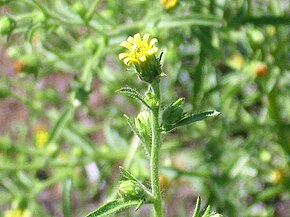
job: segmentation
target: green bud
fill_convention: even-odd
[[[151,142],[151,121],[150,112],[146,111],[141,111],[135,119],[135,126],[138,131],[138,132],[144,139],[146,143],[146,145],[149,145]]]
[[[16,26],[16,22],[14,20],[7,16],[3,16],[5,17],[0,18],[0,36],[5,35],[7,35],[11,33],[15,27]]]
[[[96,41],[95,41],[91,38],[89,38],[85,40],[84,43],[84,47],[85,49],[91,51],[89,52],[93,53],[95,52],[97,48],[97,44]]]
[[[73,10],[79,15],[82,17],[84,17],[86,13],[87,10],[86,9],[83,3],[79,2],[75,2],[72,6]]]
[[[155,97],[151,92],[147,92],[145,97],[144,99],[147,104],[152,108],[155,108],[159,106],[159,102],[158,98]]]
[[[144,199],[145,197],[145,193],[143,189],[141,188],[137,182],[131,180],[127,180],[125,181],[120,181],[119,189],[119,193],[123,199],[124,198],[125,200],[129,200]]]
[[[164,128],[166,129],[170,129],[173,124],[177,122],[185,116],[185,114],[183,110],[182,106],[184,103],[184,98],[179,98],[179,99],[169,105],[164,111],[162,115],[163,125]]]
[[[140,79],[145,81],[149,83],[151,83],[154,81],[159,80],[159,78],[161,74],[161,67],[160,63],[155,56],[156,55],[150,55],[152,56],[148,56],[146,61],[142,62],[134,63],[134,65],[139,75]]]
[[[36,18],[38,21],[43,23],[46,22],[47,19],[47,15],[42,12],[40,12],[36,17]]]
[[[78,158],[81,158],[83,155],[84,154],[82,149],[79,147],[74,147],[72,150],[72,155]]]
[[[258,30],[254,29],[250,29],[248,32],[248,36],[250,40],[252,43],[257,45],[261,44],[264,40],[264,35]]]
[[[27,73],[37,74],[39,65],[39,60],[36,56],[36,55],[31,54],[33,55],[25,54],[27,55],[23,55],[20,59],[21,63],[22,61],[24,65],[24,67],[23,71]]]

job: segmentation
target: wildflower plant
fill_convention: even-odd
[[[271,0],[259,5],[256,1],[235,0],[231,1],[206,0],[202,1],[154,0],[148,1],[83,0],[79,1],[57,0],[44,1],[34,0],[0,0],[0,216],[62,216],[66,217],[83,216],[95,209],[94,216],[151,216],[149,212],[154,211],[158,215],[184,217],[219,216],[210,212],[209,208],[201,209],[200,198],[193,213],[192,205],[198,195],[202,195],[205,204],[227,216],[288,216],[289,211],[284,209],[289,207],[290,190],[290,127],[289,19],[286,0]],[[214,111],[204,112],[213,108],[224,114],[214,120],[198,121],[220,114]],[[37,123],[43,123],[43,127],[37,128]],[[120,70],[120,65],[130,70]]]
[[[119,59],[123,61],[126,66],[133,65],[139,77],[142,81],[146,82],[148,89],[144,96],[136,90],[129,87],[122,88],[116,91],[138,100],[142,104],[144,108],[135,119],[135,123],[126,115],[128,123],[132,130],[139,138],[142,142],[147,157],[148,157],[150,169],[150,187],[146,187],[140,180],[124,168],[120,168],[122,175],[125,180],[120,182],[119,187],[119,192],[120,198],[104,205],[86,216],[90,217],[105,216],[126,207],[135,205],[137,210],[144,204],[153,204],[154,217],[161,217],[164,215],[163,206],[163,202],[161,194],[159,179],[160,159],[160,151],[162,144],[162,136],[178,127],[187,125],[206,118],[218,116],[221,113],[215,110],[197,114],[187,114],[182,108],[184,101],[183,97],[178,99],[163,108],[162,95],[160,91],[160,80],[161,76],[166,74],[162,73],[161,64],[162,53],[159,58],[156,56],[158,49],[155,45],[157,41],[156,37],[150,40],[150,34],[146,33],[142,38],[140,32],[133,36],[129,36],[127,40],[122,42],[121,46],[128,49],[128,53],[119,53]],[[209,216],[209,210],[206,213],[204,216]],[[194,216],[199,216],[199,214],[194,214]]]

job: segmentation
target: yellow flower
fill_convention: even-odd
[[[35,142],[35,146],[39,149],[43,149],[44,145],[47,143],[48,139],[48,133],[44,126],[40,125],[36,127],[35,130],[34,138]]]
[[[166,10],[169,10],[173,8],[177,4],[177,0],[160,0],[161,3]]]
[[[244,60],[243,57],[237,54],[233,55],[232,55],[227,62],[227,65],[233,69],[237,70],[241,70],[244,64]]]
[[[4,216],[5,217],[29,217],[31,216],[29,211],[28,210],[13,209],[5,211]]]
[[[274,169],[276,170],[272,171],[271,175],[270,173],[272,183],[274,184],[278,184],[282,182],[284,178],[284,171],[281,169]]]
[[[127,65],[133,64],[138,72],[140,79],[150,83],[154,81],[159,81],[160,73],[161,75],[161,70],[160,61],[153,55],[157,53],[158,49],[154,44],[158,41],[155,37],[149,41],[150,34],[145,34],[142,39],[140,33],[138,33],[133,36],[129,36],[127,40],[123,42],[119,45],[126,48],[130,51],[126,53],[119,53],[119,59],[124,61],[123,62]]]
[[[145,62],[148,57],[153,55],[158,52],[158,48],[153,45],[158,41],[156,38],[151,39],[150,42],[148,41],[150,36],[148,33],[144,35],[142,39],[140,33],[138,33],[133,36],[129,36],[127,40],[128,41],[124,41],[119,45],[126,48],[130,51],[127,53],[120,53],[119,55],[119,59],[124,61],[123,62],[127,65],[128,65],[141,62]]]

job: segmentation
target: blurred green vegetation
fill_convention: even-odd
[[[137,32],[150,33],[159,40],[158,46],[163,55],[163,70],[167,76],[162,79],[163,102],[167,104],[180,96],[185,98],[187,111],[194,113],[207,110],[216,109],[222,113],[218,118],[197,123],[177,130],[169,134],[163,144],[161,173],[165,184],[163,194],[167,216],[190,216],[198,194],[215,210],[225,216],[289,216],[290,192],[290,137],[289,8],[289,2],[285,0],[247,0],[215,0],[177,1],[177,5],[169,10],[165,9],[159,1],[147,0],[128,1],[96,0],[75,1],[71,0],[0,0],[0,41],[1,45],[0,82],[0,216],[4,216],[5,210],[18,209],[27,210],[31,216],[83,216],[104,202],[116,197],[116,189],[120,175],[117,166],[122,165],[145,182],[149,180],[148,167],[138,142],[127,125],[123,113],[135,115],[140,111],[139,104],[115,93],[120,87],[129,86],[145,91],[145,86],[139,82],[132,68],[126,69],[117,58],[121,48],[119,43]],[[145,205],[137,213],[133,210],[124,211],[116,216],[150,216]]]

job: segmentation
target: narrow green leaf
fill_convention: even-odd
[[[221,113],[215,110],[212,111],[205,112],[198,114],[194,114],[181,120],[175,124],[173,128],[175,128],[181,126],[187,125],[197,121],[199,121],[209,117],[215,117],[219,115]]]
[[[51,132],[47,144],[48,142],[48,144],[56,141],[61,134],[63,130],[64,129],[66,124],[71,117],[72,117],[74,109],[71,105],[69,105],[62,114],[57,121],[54,126]]]
[[[195,208],[193,215],[193,217],[199,217],[200,216],[200,212],[201,200],[200,196],[198,196]]]
[[[38,23],[36,24],[34,24],[29,27],[25,34],[25,40],[29,42],[30,43],[31,43],[34,33],[42,26]]]
[[[120,168],[120,171],[123,177],[129,180],[135,181],[139,183],[138,179],[127,170],[123,167],[122,166],[118,167]]]
[[[139,133],[135,126],[135,125],[125,113],[124,116],[126,119],[128,123],[128,124],[133,132],[137,135],[140,140],[146,155],[148,158],[148,160],[150,156],[149,152],[150,154],[149,150],[150,150],[147,143],[146,142],[145,138]]]
[[[62,202],[62,206],[64,217],[70,217],[72,216],[72,212],[71,195],[71,191],[72,185],[71,178],[66,178],[63,182],[63,187]]]
[[[201,216],[204,217],[209,217],[210,215],[210,205],[208,205],[203,215]]]
[[[237,27],[242,23],[242,22],[245,17],[248,7],[247,1],[244,1],[239,9],[232,19],[229,21],[228,26],[232,27],[230,28]]]
[[[98,149],[94,148],[94,144],[90,141],[76,129],[76,127],[72,126],[65,128],[63,133],[65,138],[73,144],[79,147],[85,152],[87,156],[97,156],[101,155]]]
[[[124,87],[126,88],[122,88],[115,91],[116,92],[118,92],[133,98],[138,100],[144,105],[148,108],[151,109],[151,108],[144,100],[142,96],[138,91],[134,89],[129,87]]]
[[[276,186],[270,187],[264,190],[258,194],[254,200],[255,203],[263,202],[264,201],[269,200],[269,199],[274,197],[282,192],[283,192],[283,187],[282,185],[278,185]]]
[[[86,217],[100,217],[107,216],[120,210],[131,206],[135,206],[139,204],[141,202],[138,200],[129,201],[125,201],[122,199],[118,199],[113,201],[112,201],[100,207],[96,210],[88,214]]]

